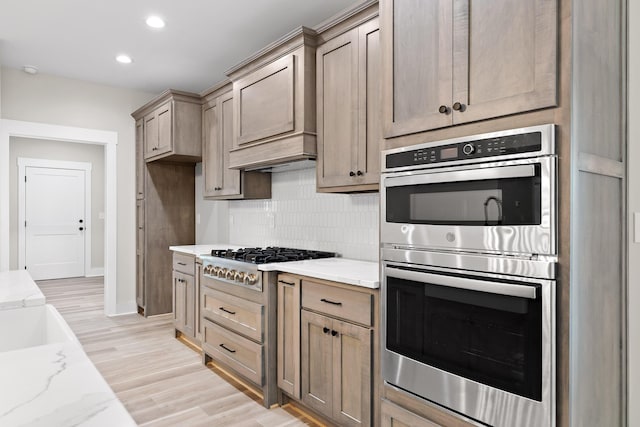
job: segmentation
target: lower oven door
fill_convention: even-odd
[[[383,340],[382,371],[385,382],[492,426],[555,426],[555,281],[519,278],[485,273],[471,274],[467,271],[436,268],[388,262],[383,264]]]

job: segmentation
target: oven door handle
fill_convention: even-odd
[[[436,285],[483,292],[524,298],[535,299],[537,294],[535,286],[522,285],[509,283],[495,282],[452,276],[400,269],[392,267],[385,267],[384,272],[386,277],[391,277],[419,282],[427,282]]]
[[[535,166],[532,164],[521,165],[487,168],[482,168],[448,172],[439,172],[414,174],[410,175],[386,178],[384,182],[385,187],[393,187],[413,185],[455,182],[473,181],[493,179],[500,179],[530,177],[535,176]]]

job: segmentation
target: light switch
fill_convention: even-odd
[[[634,215],[634,243],[640,243],[640,212],[635,212]]]

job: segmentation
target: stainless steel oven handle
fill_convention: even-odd
[[[390,267],[385,267],[384,272],[386,277],[390,277],[421,282],[426,282],[437,285],[484,292],[532,299],[536,299],[536,286],[531,286],[487,281],[451,276],[422,272],[406,270]]]
[[[386,187],[392,187],[412,185],[452,182],[469,181],[493,179],[499,179],[529,177],[535,176],[535,168],[533,164],[509,166],[490,168],[482,168],[451,172],[415,173],[411,175],[395,177],[389,177],[384,180]]]

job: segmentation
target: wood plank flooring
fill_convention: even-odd
[[[303,415],[287,407],[268,410],[243,386],[217,370],[208,368],[202,365],[200,354],[174,338],[171,314],[145,318],[136,314],[107,318],[103,312],[103,278],[91,278],[51,280],[37,282],[45,295],[47,302],[55,306],[65,319],[82,344],[85,351],[138,424],[151,427],[172,426],[217,426],[258,427],[319,425]]]

